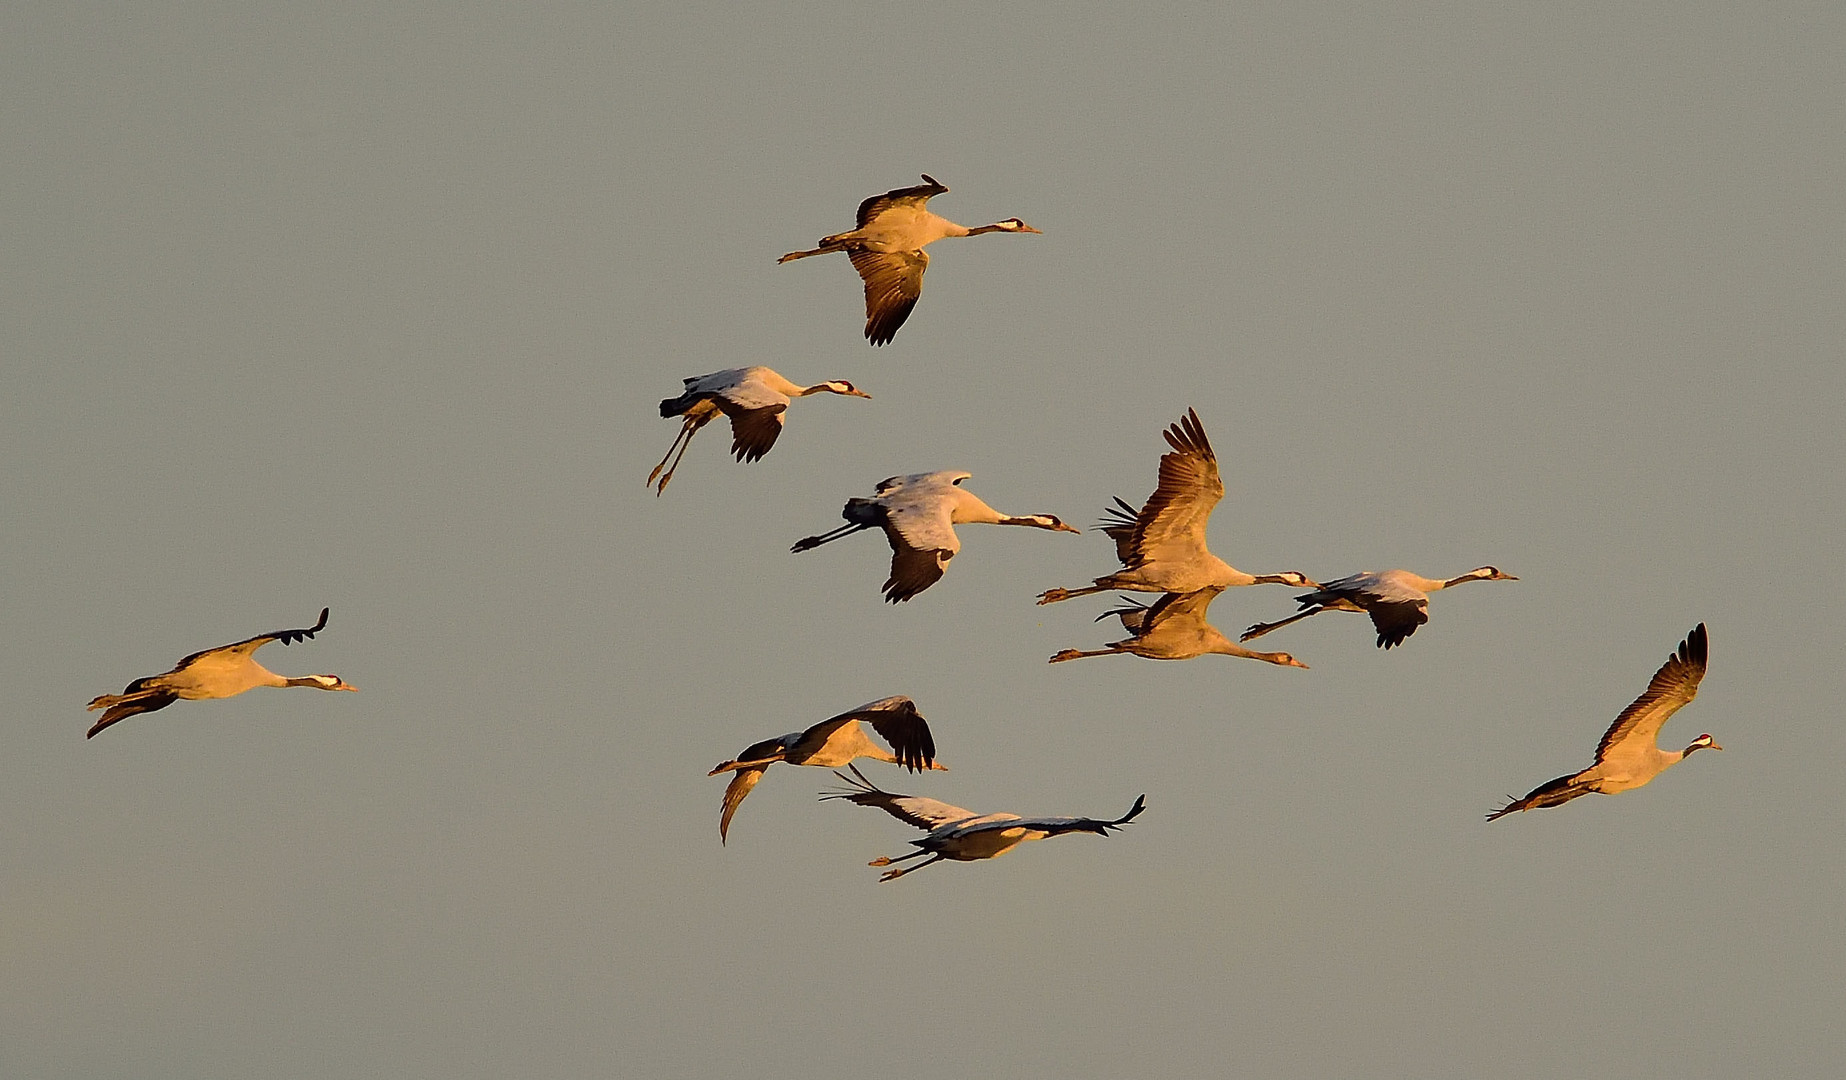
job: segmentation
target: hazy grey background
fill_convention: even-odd
[[[989,5],[15,4],[0,20],[0,536],[7,744],[0,773],[0,1074],[29,1078],[939,1076],[1836,1076],[1846,1067],[1840,677],[1846,12],[1838,4],[1356,8],[1100,4],[1005,12]],[[1236,566],[1328,576],[1399,565],[1442,577],[1491,561],[1523,579],[1437,597],[1430,626],[1387,655],[1358,616],[1318,618],[1269,639],[1314,665],[1305,672],[1227,659],[1043,661],[1118,637],[1100,598],[1036,609],[1033,595],[1110,569],[1105,539],[975,527],[944,582],[896,610],[879,602],[888,553],[872,535],[798,558],[786,550],[887,474],[961,467],[994,506],[1091,522],[1110,496],[1146,497],[1166,423],[1196,406],[1228,474],[1212,542]],[[1148,812],[1119,838],[1077,837],[880,886],[865,862],[917,835],[874,811],[814,802],[824,771],[773,769],[718,846],[719,762],[752,742],[893,692],[917,698],[953,771],[917,778],[874,764],[877,782],[981,809],[1117,815],[1145,791]],[[955,189],[933,208],[970,226],[1017,214],[1045,234],[939,244],[925,299],[891,347],[864,345],[858,281],[842,258],[775,267],[775,256],[849,226],[856,202],[927,171]],[[1722,743],[1643,792],[1482,824],[1501,799],[1586,764],[1605,725],[1698,620],[1712,627],[1712,674],[1665,741],[1712,731]],[[745,468],[709,428],[660,500],[641,481],[675,431],[654,409],[687,376],[756,362],[805,382],[848,377],[877,397],[801,401],[773,455]],[[139,718],[86,743],[84,702],[195,650],[311,619],[333,609],[320,639],[261,654],[278,671],[341,673],[362,695],[259,692]],[[1212,613],[1228,631],[1293,610],[1287,589],[1235,590]]]

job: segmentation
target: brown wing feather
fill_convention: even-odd
[[[1097,527],[1115,543],[1118,558],[1125,566],[1130,564],[1134,550],[1134,539],[1138,524],[1138,513],[1134,508],[1119,497],[1113,497],[1114,505],[1105,509]]]
[[[890,207],[909,202],[921,208],[934,196],[948,192],[948,188],[940,184],[927,174],[922,174],[923,185],[894,189],[882,194],[869,197],[862,201],[857,211],[856,222],[858,227],[863,228],[877,215]]]
[[[721,844],[726,843],[728,838],[728,827],[739,805],[762,778],[770,766],[766,764],[759,766],[737,770],[733,778],[726,788],[723,799],[720,826]]]
[[[730,416],[733,435],[732,451],[736,460],[743,462],[754,462],[766,455],[774,445],[783,428],[787,405],[778,405],[770,407],[735,411]]]
[[[279,641],[285,644],[314,637],[326,625],[330,609],[324,607],[318,621],[312,628],[282,630],[259,635],[237,642],[193,653],[181,659],[173,670],[177,671],[189,664],[208,654],[227,651],[238,651],[245,655],[252,653],[260,646],[270,641]]]
[[[894,603],[908,600],[933,585],[943,577],[949,560],[954,554],[946,549],[914,549],[894,541],[890,576],[882,588],[887,601]]]
[[[1418,627],[1428,622],[1427,599],[1411,601],[1372,601],[1365,607],[1377,631],[1377,646],[1388,649],[1400,644],[1415,632]]]
[[[929,256],[921,251],[884,253],[854,249],[848,255],[864,282],[866,317],[865,336],[872,345],[888,344],[907,319],[920,297],[924,272],[928,266]]]
[[[871,711],[860,715],[860,719],[870,723],[874,730],[891,745],[902,766],[914,772],[928,768],[934,761],[935,747],[929,727],[911,699],[903,698],[890,708]]]
[[[1599,743],[1596,756],[1599,764],[1614,746],[1631,738],[1643,739],[1652,744],[1662,726],[1675,712],[1694,699],[1707,667],[1708,643],[1705,624],[1700,622],[1654,675],[1646,691],[1631,703],[1617,718]]]
[[[1180,557],[1205,551],[1204,534],[1206,521],[1224,493],[1214,452],[1193,409],[1186,416],[1162,433],[1174,451],[1161,456],[1158,487],[1137,516],[1137,526],[1133,539],[1133,561],[1125,564],[1131,568],[1158,555],[1162,548],[1181,548]]]

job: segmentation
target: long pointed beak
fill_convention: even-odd
[[[1725,749],[1714,741],[1710,745],[1710,749],[1720,750]]]
[[[1020,231],[1043,235],[1041,230],[1031,226],[1022,224]]]

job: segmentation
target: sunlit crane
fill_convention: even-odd
[[[87,738],[128,717],[165,708],[177,700],[202,700],[228,698],[257,687],[311,687],[326,690],[355,691],[359,688],[346,683],[338,675],[320,674],[285,678],[258,665],[252,654],[261,646],[275,640],[286,644],[314,637],[326,625],[330,609],[324,608],[314,627],[271,632],[183,657],[171,671],[131,681],[122,693],[99,695],[88,704],[88,710],[107,710],[88,732]]]
[[[663,493],[679,462],[674,450],[682,457],[694,433],[720,414],[730,416],[733,438],[732,452],[738,462],[755,462],[769,452],[783,429],[785,411],[793,398],[824,392],[869,399],[870,395],[844,380],[832,380],[805,387],[795,384],[767,366],[751,366],[683,379],[686,391],[679,397],[660,401],[661,417],[684,416],[681,429],[666,455],[651,472],[646,483],[651,486],[659,478],[657,494]]]
[[[1213,653],[1260,660],[1272,664],[1302,668],[1309,667],[1286,652],[1269,653],[1247,650],[1232,642],[1206,619],[1208,607],[1224,587],[1215,586],[1184,594],[1168,593],[1148,606],[1123,596],[1126,607],[1113,609],[1098,617],[1098,621],[1113,616],[1119,617],[1125,629],[1134,636],[1093,651],[1064,650],[1050,657],[1051,663],[1098,656],[1130,654],[1158,660],[1182,660]]]
[[[950,189],[923,173],[924,185],[893,190],[864,200],[858,208],[856,229],[820,239],[817,249],[785,253],[778,263],[844,250],[864,282],[866,317],[864,335],[874,347],[889,343],[917,303],[930,256],[921,249],[938,239],[996,233],[1041,233],[1016,217],[970,229],[928,211],[927,202]]]
[[[953,524],[980,523],[1029,526],[1054,531],[1081,532],[1050,514],[1011,516],[999,512],[959,485],[973,474],[959,471],[941,471],[888,478],[878,484],[875,497],[850,499],[841,513],[848,524],[827,533],[801,539],[790,550],[799,553],[866,529],[882,528],[893,552],[890,576],[882,587],[886,600],[893,603],[910,599],[939,580],[960,546]]]
[[[897,867],[882,874],[879,881],[888,881],[941,860],[970,861],[999,857],[1024,842],[1075,832],[1086,832],[1105,836],[1131,821],[1145,809],[1145,795],[1140,796],[1126,814],[1114,820],[1062,817],[1025,818],[1009,813],[979,814],[935,800],[886,792],[872,784],[852,765],[853,778],[837,771],[835,775],[848,786],[846,790],[822,794],[821,800],[842,799],[856,804],[881,808],[900,821],[930,832],[925,837],[909,842],[920,849],[908,855],[873,859],[868,865],[881,867],[928,855],[927,861],[911,867]]]
[[[1486,816],[1491,821],[1517,811],[1556,806],[1587,793],[1613,794],[1644,786],[1661,773],[1703,748],[1722,749],[1709,733],[1701,734],[1681,751],[1662,750],[1657,744],[1657,736],[1666,721],[1695,697],[1707,666],[1708,643],[1706,626],[1700,622],[1655,674],[1647,690],[1622,712],[1601,739],[1592,767],[1551,781]]]
[[[1118,497],[1102,523],[1102,530],[1114,540],[1123,570],[1095,579],[1091,587],[1072,589],[1053,588],[1041,594],[1037,603],[1044,604],[1109,590],[1192,593],[1202,589],[1273,583],[1312,588],[1318,584],[1297,571],[1253,576],[1236,569],[1208,551],[1206,536],[1209,517],[1225,492],[1215,455],[1194,409],[1162,433],[1173,450],[1160,458],[1158,487],[1138,512]]]
[[[913,771],[948,769],[934,760],[935,746],[930,729],[910,697],[899,695],[874,701],[815,724],[806,730],[759,742],[745,749],[737,758],[717,765],[708,775],[729,771],[736,773],[724,792],[720,824],[721,844],[726,841],[729,824],[738,806],[775,762],[835,768],[862,757],[899,764]],[[861,723],[867,723],[897,751],[889,753],[866,736]]]
[[[1401,569],[1378,572],[1363,572],[1320,585],[1317,591],[1295,598],[1302,609],[1296,615],[1271,623],[1254,624],[1239,639],[1246,642],[1284,626],[1327,610],[1362,612],[1369,614],[1377,631],[1377,646],[1388,649],[1400,644],[1428,619],[1428,593],[1474,581],[1515,581],[1519,579],[1492,566],[1484,566],[1449,580],[1429,579]]]

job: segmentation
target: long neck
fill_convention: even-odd
[[[790,397],[803,397],[822,392],[842,393],[834,386],[826,382],[802,388],[791,387],[790,391],[785,391]]]
[[[1460,584],[1485,579],[1469,574],[1465,574],[1458,577],[1438,582],[1428,582],[1423,587],[1426,592],[1435,591],[1445,588],[1456,586]]]
[[[996,224],[991,224],[969,229],[965,229],[959,233],[952,233],[948,235],[970,236],[996,232],[1007,232],[1015,231],[1007,226]]]
[[[303,676],[301,677],[279,677],[281,681],[270,685],[289,687],[305,686],[323,689],[330,688],[320,680],[333,677],[329,676]]]

